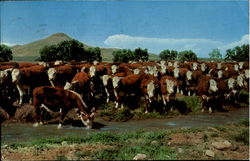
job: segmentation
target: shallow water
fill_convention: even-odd
[[[141,129],[155,130],[156,129],[167,129],[186,128],[206,126],[213,126],[237,121],[241,119],[249,118],[249,107],[241,107],[243,108],[234,109],[229,112],[215,112],[211,114],[207,113],[192,114],[176,116],[176,117],[165,119],[158,119],[136,120],[132,120],[125,122],[109,122],[99,118],[95,119],[95,124],[100,127],[96,129],[92,129],[88,130],[83,127],[65,126],[61,129],[57,129],[57,124],[50,124],[41,126],[34,128],[31,123],[5,123],[1,124],[1,145],[13,142],[23,142],[28,141],[34,139],[39,139],[52,137],[73,136],[83,136],[95,132],[111,131],[116,132],[133,131]]]

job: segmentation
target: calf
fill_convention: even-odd
[[[45,86],[41,86],[43,87],[38,87],[34,89],[33,94],[33,102],[35,109],[35,119],[36,123],[32,126],[37,127],[39,123],[43,125],[43,113],[41,108],[45,108],[47,110],[51,112],[53,111],[55,112],[60,111],[61,115],[59,123],[58,128],[61,128],[63,121],[64,123],[64,118],[69,111],[74,108],[77,108],[77,112],[82,122],[86,127],[87,128],[91,128],[93,127],[93,123],[95,112],[95,108],[92,108],[89,112],[86,105],[80,95],[73,91],[65,90],[58,88],[51,87]]]

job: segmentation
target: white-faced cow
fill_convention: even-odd
[[[34,89],[33,94],[33,102],[35,109],[35,119],[36,123],[32,126],[36,127],[40,124],[43,124],[43,113],[41,108],[45,108],[47,110],[51,112],[61,112],[61,115],[59,123],[58,128],[61,128],[64,118],[69,111],[74,108],[77,108],[77,112],[82,122],[86,127],[87,128],[91,128],[93,127],[93,123],[95,112],[95,108],[91,108],[90,112],[87,106],[84,102],[80,95],[73,91],[57,88],[45,86],[41,86],[43,87],[38,87]]]

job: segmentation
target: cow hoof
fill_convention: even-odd
[[[39,122],[40,125],[43,125],[43,122]]]
[[[62,125],[63,124],[59,124],[57,127],[57,129],[61,129]]]
[[[212,108],[210,106],[209,111],[209,113],[212,113]]]
[[[38,125],[40,124],[37,123],[33,124],[33,127],[38,127]]]

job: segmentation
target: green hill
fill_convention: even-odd
[[[26,61],[30,62],[36,60],[39,56],[39,50],[45,46],[48,45],[53,45],[58,44],[63,41],[67,40],[71,40],[74,38],[72,38],[67,35],[63,33],[56,33],[46,38],[32,42],[27,44],[21,45],[16,45],[12,47],[11,48],[11,49],[13,53],[13,61]],[[117,48],[100,48],[103,61],[106,61],[111,62],[113,57],[112,54],[112,52],[118,50]],[[150,54],[149,58],[152,60],[157,60],[158,56],[154,54]],[[93,47],[85,44],[84,45],[86,48],[91,47]]]

